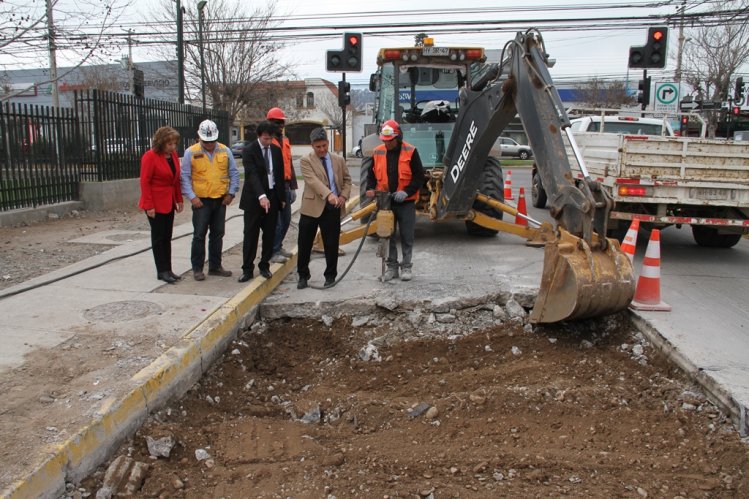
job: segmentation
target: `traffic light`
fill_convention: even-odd
[[[628,65],[629,68],[665,68],[667,57],[667,49],[668,27],[656,27],[654,28],[649,28],[647,43],[643,46],[631,46],[630,49]]]
[[[341,51],[337,51],[327,50],[326,70],[330,72],[343,71],[342,66],[342,56]]]
[[[350,103],[350,83],[346,81],[338,81],[338,101],[340,107],[347,107]]]
[[[741,101],[743,98],[744,88],[743,77],[738,77],[736,80],[735,84],[734,97],[734,101]]]
[[[362,69],[362,33],[344,33],[344,46],[343,50],[328,50],[326,54],[326,70],[330,72],[360,72]]]
[[[345,70],[348,71],[360,72],[362,69],[362,33],[344,33],[344,62]]]
[[[646,108],[650,101],[651,77],[647,77],[638,81],[638,89],[637,102],[641,104],[643,110]]]
[[[667,41],[668,27],[657,27],[649,29],[647,46],[649,50],[646,50],[648,59],[647,60],[647,68],[665,68],[667,57]]]
[[[689,124],[689,117],[687,116],[681,116],[680,123],[680,135],[683,136],[687,136],[688,132]]]
[[[740,115],[740,108],[739,106],[736,106],[732,107],[732,114],[734,118],[738,118]]]

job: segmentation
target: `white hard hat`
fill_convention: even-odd
[[[198,130],[198,135],[201,140],[208,142],[212,142],[217,140],[219,135],[218,129],[216,125],[213,121],[209,120],[205,120],[200,123]]]

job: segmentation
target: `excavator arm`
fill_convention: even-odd
[[[569,128],[570,123],[547,68],[548,58],[540,35],[535,29],[519,33],[503,50],[507,55],[496,68],[490,68],[485,77],[460,90],[460,112],[443,160],[445,167],[443,185],[436,203],[436,219],[467,218],[480,225],[484,218],[473,210],[488,155],[493,144],[516,114],[520,117],[536,159],[536,164],[549,198],[550,213],[557,223],[556,238],[546,244],[543,274],[539,294],[530,319],[535,322],[549,322],[608,314],[626,308],[634,293],[634,279],[630,262],[620,249],[617,241],[605,238],[606,226],[613,203],[609,195],[588,175]],[[561,133],[567,134],[585,177],[580,183],[573,180]]]

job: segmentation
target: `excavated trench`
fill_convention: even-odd
[[[727,418],[633,327],[626,315],[544,327],[528,325],[526,309],[512,297],[493,296],[485,299],[406,308],[382,301],[368,308],[344,303],[315,303],[289,310],[295,317],[283,317],[279,306],[265,305],[253,326],[238,337],[205,376],[182,397],[151,416],[115,456],[81,484],[68,484],[68,497],[106,496],[129,490],[136,497],[514,497],[570,495],[580,497],[743,497],[749,495],[749,453]]]

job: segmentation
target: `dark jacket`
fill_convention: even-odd
[[[269,188],[268,175],[265,165],[262,148],[257,140],[253,140],[243,151],[243,164],[245,171],[245,179],[239,206],[243,211],[258,206],[260,195],[265,194],[269,199],[275,194],[279,209],[285,201],[285,185],[283,167],[283,157],[281,149],[277,146],[271,144],[270,149],[275,187],[272,193]]]

